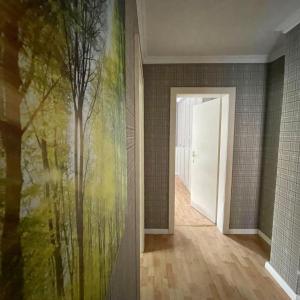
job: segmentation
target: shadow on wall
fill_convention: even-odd
[[[273,218],[276,186],[277,170],[279,143],[280,127],[282,106],[284,79],[284,70],[285,58],[283,56],[277,60],[268,64],[267,88],[266,93],[266,100],[265,121],[263,141],[262,172],[260,194],[259,221],[259,229],[270,238],[272,237]]]

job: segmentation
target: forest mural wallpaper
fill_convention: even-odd
[[[0,271],[1,285],[0,298],[4,300],[25,299],[51,300],[56,299],[105,299],[108,293],[110,278],[124,230],[125,214],[127,202],[125,100],[125,71],[124,0],[0,0],[0,197]]]

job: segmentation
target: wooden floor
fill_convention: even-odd
[[[180,226],[214,226],[214,224],[209,220],[192,207],[190,201],[190,194],[188,190],[179,178],[176,175],[176,180],[175,184],[176,188],[175,199],[175,225]]]
[[[256,236],[231,235],[227,236],[221,234],[215,226],[211,226],[204,217],[200,215],[198,220],[194,214],[195,211],[185,207],[187,201],[185,191],[183,193],[181,183],[177,181],[176,201],[182,201],[182,203],[176,203],[176,219],[175,234],[171,236],[167,235],[147,235],[145,242],[145,251],[141,259],[141,300],[172,300],[231,299],[245,299],[272,300],[289,299],[264,268],[264,264],[268,257],[269,250],[265,242]],[[183,219],[183,217],[191,217],[193,221]]]

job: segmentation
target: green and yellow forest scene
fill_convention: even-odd
[[[0,281],[0,299],[7,300],[106,299],[109,295],[110,281],[124,232],[127,201],[127,166],[125,104],[125,65],[124,0],[0,0]]]

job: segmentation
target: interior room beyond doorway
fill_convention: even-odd
[[[176,162],[175,171],[176,175],[175,184],[175,226],[213,226],[216,222],[217,207],[219,152],[221,120],[221,96],[209,98],[204,95],[176,97]]]

